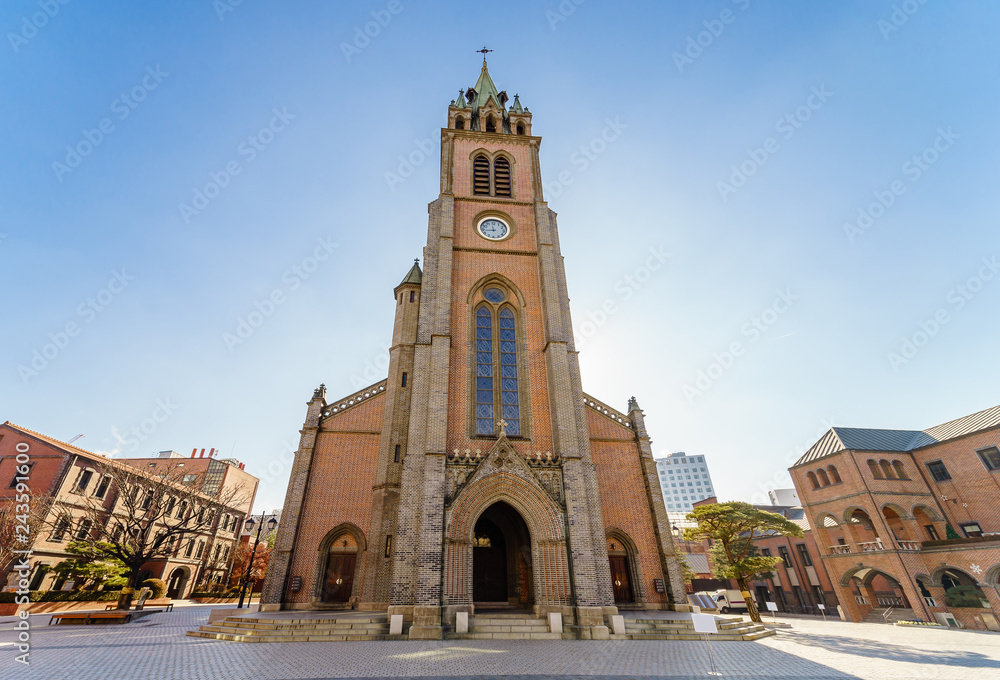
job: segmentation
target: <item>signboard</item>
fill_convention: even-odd
[[[693,624],[696,633],[710,634],[714,634],[718,633],[715,617],[709,614],[691,614]]]
[[[778,609],[777,604],[774,602],[768,601],[765,603],[768,611],[776,612]]]
[[[824,604],[819,604],[817,605],[820,610],[825,610],[826,608]]]
[[[302,579],[300,576],[296,576],[291,579],[291,592],[297,592],[301,590],[302,583]]]
[[[664,580],[662,579],[654,579],[654,586],[655,592],[660,593],[664,593],[665,589]]]

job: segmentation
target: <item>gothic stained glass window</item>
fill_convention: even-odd
[[[494,415],[493,346],[493,326],[491,310],[484,304],[476,312],[476,418],[476,433],[480,435],[492,435],[495,428]]]
[[[516,348],[516,332],[514,315],[511,309],[504,307],[499,314],[500,365],[502,417],[507,423],[506,428],[509,435],[520,436],[519,399]]]
[[[521,436],[520,399],[518,370],[516,317],[513,309],[506,305],[497,312],[488,302],[500,302],[506,299],[507,293],[497,288],[488,288],[484,294],[488,301],[480,304],[475,313],[475,434],[482,436],[494,436],[497,432],[497,421],[502,418],[506,423],[506,433],[510,436]]]

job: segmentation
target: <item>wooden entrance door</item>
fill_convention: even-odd
[[[328,560],[323,589],[323,602],[347,602],[351,596],[356,558],[356,554],[330,554]]]
[[[612,579],[614,598],[616,603],[630,603],[635,602],[631,585],[627,557],[625,556],[609,556],[609,561]]]

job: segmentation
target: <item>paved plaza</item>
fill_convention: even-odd
[[[11,616],[0,619],[0,646],[3,662],[1,678],[79,680],[268,680],[406,677],[466,678],[514,677],[528,679],[557,678],[737,678],[862,680],[990,680],[1000,677],[1000,634],[927,628],[919,629],[807,619],[786,619],[793,627],[759,642],[593,641],[494,641],[360,642],[253,644],[208,641],[184,636],[186,631],[207,622],[209,607],[188,605],[123,626],[47,626],[49,615],[32,615],[30,667],[14,662],[16,637]],[[710,676],[709,643],[720,675]]]

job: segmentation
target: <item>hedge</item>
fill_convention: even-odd
[[[29,591],[29,602],[58,602],[81,601],[117,601],[121,591]],[[15,592],[2,592],[0,596],[0,603],[15,603],[19,597],[24,597]]]

